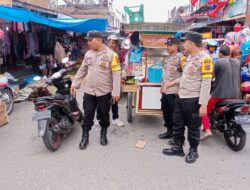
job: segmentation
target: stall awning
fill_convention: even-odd
[[[32,22],[37,23],[64,30],[76,32],[81,32],[85,33],[91,30],[97,30],[101,32],[107,31],[106,30],[108,26],[108,23],[106,19],[85,19],[69,18],[65,19],[51,18],[47,18],[43,16],[37,14],[26,9],[17,8],[11,7],[0,6],[0,18],[11,21],[16,22]]]

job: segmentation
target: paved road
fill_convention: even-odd
[[[61,147],[58,151],[53,153],[47,150],[43,144],[42,139],[37,137],[37,132],[36,123],[31,120],[31,114],[33,110],[33,104],[30,102],[23,102],[15,105],[14,111],[10,118],[10,124],[0,128],[0,189],[5,190],[23,190],[35,189],[52,190],[56,189],[65,190],[134,190],[159,190],[172,189],[176,190],[180,189],[191,190],[218,190],[248,190],[250,185],[250,140],[248,141],[245,149],[238,153],[231,151],[225,144],[223,138],[218,135],[201,144],[199,152],[200,157],[195,164],[189,165],[185,163],[184,158],[176,157],[167,157],[161,153],[163,148],[167,147],[165,140],[158,140],[157,135],[164,131],[161,117],[139,116],[135,116],[132,124],[128,124],[123,128],[111,126],[108,135],[110,144],[106,147],[99,146],[99,136],[100,128],[94,126],[90,135],[90,143],[87,149],[82,151],[78,149],[78,145],[81,135],[81,130],[79,125],[68,137],[63,140]],[[140,139],[147,139],[147,144],[145,149],[135,149],[134,144]],[[120,111],[121,119],[125,121],[126,117],[126,110],[124,100],[120,106]],[[185,151],[188,152],[188,144],[186,141]]]

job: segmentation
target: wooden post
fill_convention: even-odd
[[[249,11],[249,0],[247,0],[246,7],[246,11],[245,22],[245,26],[249,27],[250,25],[250,17],[248,17]]]

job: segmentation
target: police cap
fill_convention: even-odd
[[[165,43],[165,44],[170,45],[175,45],[173,44],[179,45],[181,41],[179,38],[168,38],[166,42]]]
[[[202,35],[200,33],[196,32],[187,32],[185,37],[181,39],[184,40],[189,40],[195,43],[196,44],[200,44],[198,45],[202,44]]]
[[[88,32],[86,37],[85,38],[85,39],[90,40],[94,38],[99,38],[103,39],[103,36],[101,32],[93,30],[94,31],[90,31]]]

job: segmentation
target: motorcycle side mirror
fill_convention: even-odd
[[[42,79],[41,78],[40,76],[37,76],[33,78],[34,81],[38,81]]]
[[[60,61],[64,64],[67,64],[65,63],[69,62],[69,58],[67,57],[64,58]]]

